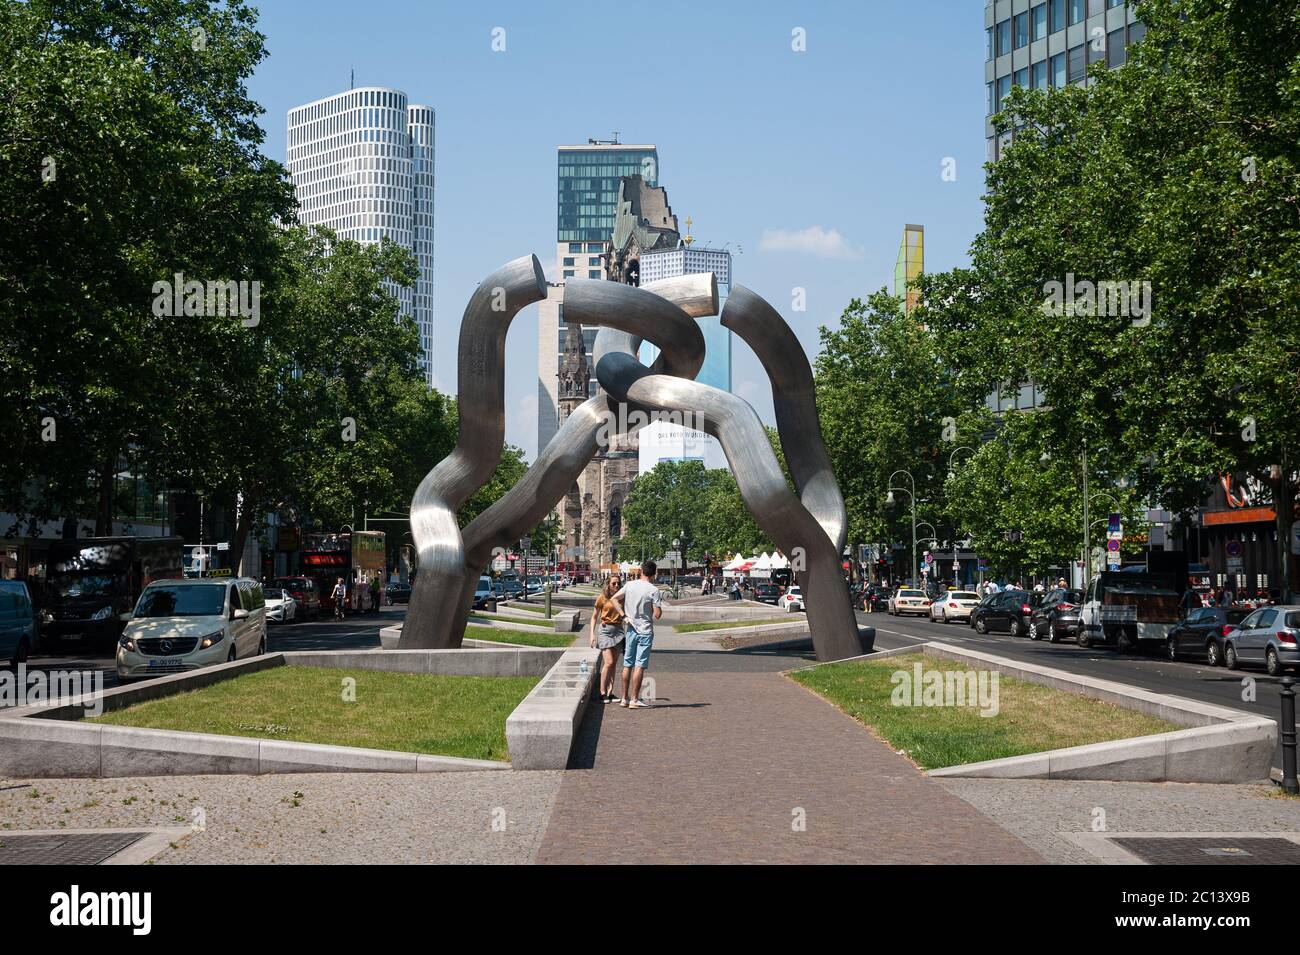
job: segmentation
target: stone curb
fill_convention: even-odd
[[[598,678],[600,650],[583,647],[566,649],[548,673],[506,720],[506,735],[513,768],[521,770],[556,770],[566,768],[574,740]],[[580,672],[584,661],[588,667],[585,676]]]

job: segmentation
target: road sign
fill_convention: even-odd
[[[1237,574],[1244,572],[1244,562],[1242,557],[1229,557],[1227,560],[1227,572]]]
[[[1120,549],[1121,540],[1117,538],[1110,538],[1107,542],[1107,550],[1113,553],[1117,553]]]
[[[960,570],[961,566],[959,560],[954,560],[952,563],[952,570],[956,571]]]
[[[1118,513],[1110,513],[1108,520],[1108,533],[1122,535],[1122,516]]]
[[[1243,550],[1240,540],[1231,539],[1225,542],[1225,548],[1226,554],[1230,557],[1241,557]]]

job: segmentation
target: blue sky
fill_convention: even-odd
[[[556,146],[597,138],[658,145],[661,183],[681,223],[691,215],[699,243],[744,250],[734,258],[735,280],[764,296],[788,319],[811,356],[818,350],[818,326],[835,324],[847,303],[890,282],[904,223],[924,224],[928,270],[961,266],[981,222],[985,46],[982,0],[845,0],[833,3],[663,1],[647,4],[572,2],[451,3],[423,0],[265,0],[258,6],[269,55],[250,82],[250,93],[265,107],[266,153],[283,162],[286,109],[346,89],[353,68],[357,84],[395,87],[436,109],[435,376],[440,389],[455,393],[458,323],[470,292],[485,274],[509,259],[534,251],[554,275]],[[507,347],[507,440],[536,454],[536,306],[514,319]],[[733,389],[772,422],[770,391],[761,367],[742,343],[733,341]],[[806,289],[806,311],[792,311],[792,289]],[[792,30],[805,30],[806,52],[792,51]],[[492,30],[504,28],[505,52],[492,51]],[[955,182],[941,177],[945,156],[956,160]]]

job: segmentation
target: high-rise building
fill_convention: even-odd
[[[373,244],[387,238],[414,252],[419,272],[414,288],[391,287],[403,316],[413,318],[419,330],[421,350],[420,366],[431,387],[433,379],[433,308],[435,111],[429,106],[410,104],[404,91],[363,86],[288,110],[287,165],[297,192],[300,222],[331,228],[340,238]]]
[[[989,162],[998,159],[1005,144],[994,131],[992,117],[1013,85],[1045,89],[1085,83],[1087,66],[1103,60],[1110,68],[1125,63],[1128,46],[1145,36],[1145,25],[1136,19],[1133,7],[1119,0],[986,0],[985,18],[986,40],[986,151]]]
[[[614,230],[622,177],[638,175],[650,186],[657,185],[659,166],[657,146],[590,140],[586,144],[557,147],[557,237],[555,279],[539,309],[538,332],[538,453],[548,444],[558,427],[558,375],[567,335],[563,314],[563,281],[567,278],[606,278],[604,256]],[[596,329],[583,329],[586,352],[591,355]],[[594,377],[590,386],[594,395]]]
[[[919,300],[919,290],[910,286],[924,270],[924,229],[922,225],[906,224],[904,230],[897,256],[894,277],[894,295],[903,301],[905,312],[910,313]]]

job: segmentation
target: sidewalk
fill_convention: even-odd
[[[803,663],[799,656],[723,652],[704,637],[659,631],[648,675],[655,677],[656,706],[642,711],[595,703],[562,784],[536,861],[554,863],[1033,863],[1043,861],[1029,847],[972,806],[920,772],[850,718],[777,672]],[[795,828],[805,818],[806,832]]]

